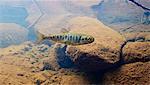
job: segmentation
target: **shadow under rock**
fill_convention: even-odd
[[[69,57],[65,52],[67,47],[67,45],[62,45],[57,48],[56,49],[56,54],[57,52],[56,57],[57,55],[56,59],[57,57],[57,62],[61,68],[70,68],[74,66],[73,60],[72,62],[70,55]]]
[[[108,62],[107,62],[103,59],[98,58],[98,56],[94,55],[89,55],[88,53],[84,53],[80,55],[75,61],[75,66],[77,66],[77,68],[81,71],[85,72],[85,73],[87,77],[91,83],[92,84],[101,84],[101,83],[103,79],[103,77],[106,72],[110,72],[114,70],[119,68],[123,63],[122,60],[119,61],[113,64]]]

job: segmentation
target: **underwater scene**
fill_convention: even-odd
[[[150,85],[150,0],[0,0],[0,85]]]

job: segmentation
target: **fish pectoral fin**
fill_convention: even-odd
[[[66,45],[70,45],[74,44],[70,41],[65,42]]]
[[[56,44],[56,42],[52,40],[48,40],[53,44],[51,45]]]

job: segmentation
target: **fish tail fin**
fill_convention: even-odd
[[[38,31],[37,32],[37,43],[39,43],[43,40],[45,39],[45,35],[41,33]]]

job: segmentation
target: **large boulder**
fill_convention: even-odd
[[[123,35],[125,36],[126,40],[130,41],[131,42],[139,41],[143,42],[146,41],[150,41],[150,36],[149,32],[138,32],[134,31],[136,32],[124,32]]]
[[[150,62],[144,62],[146,63],[139,62],[135,62],[137,63],[133,63],[124,65],[120,68],[114,71],[109,72],[104,75],[103,83],[104,85],[113,84],[126,85],[130,85],[134,84],[139,85],[146,85],[150,84],[150,77],[149,79],[150,75]]]
[[[124,46],[122,50],[123,54],[122,56],[125,62],[126,63],[135,62],[142,61],[146,61],[150,60],[150,53],[149,46],[150,48],[150,44],[149,40],[150,42],[150,37],[149,32],[143,32],[145,31],[141,32],[138,32],[135,31],[131,32],[124,32],[123,34],[125,37],[127,41],[126,45]],[[146,29],[148,29],[147,27]]]
[[[81,69],[83,69],[87,71],[95,71],[107,69],[120,60],[119,56],[120,52],[120,47],[121,45],[125,40],[120,34],[108,27],[103,24],[96,19],[87,17],[77,17],[70,20],[68,26],[70,28],[70,32],[73,33],[78,33],[90,35],[94,37],[95,39],[95,41],[93,43],[84,45],[72,46],[68,46],[66,53],[70,56],[71,56],[77,66]]]
[[[150,51],[149,46],[150,48],[150,42],[131,42],[127,43],[123,49],[123,56],[125,63],[133,62],[144,61],[142,62],[149,61],[150,61]]]

